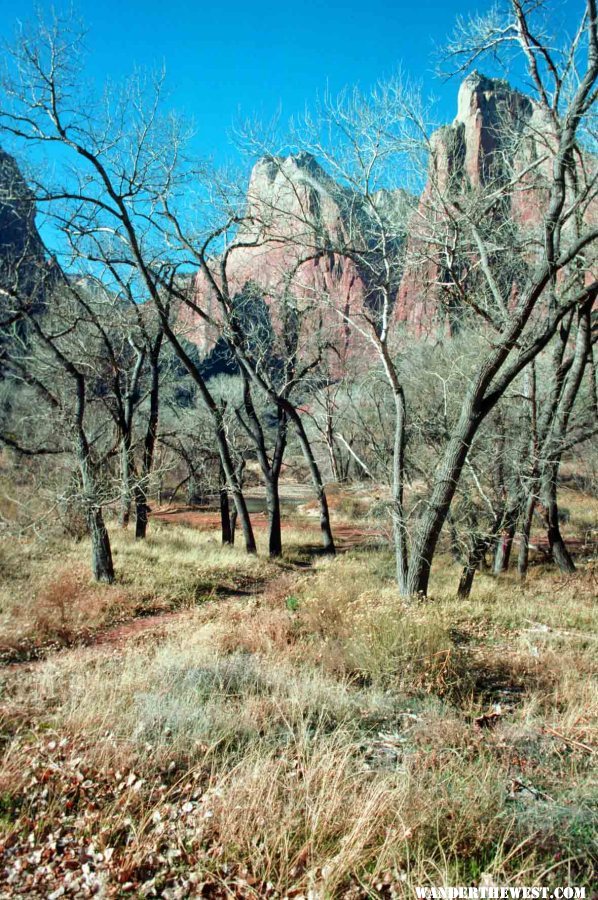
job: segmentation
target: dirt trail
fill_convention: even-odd
[[[153,636],[157,637],[187,620],[196,627],[200,624],[203,628],[217,615],[221,615],[223,606],[230,604],[239,604],[240,595],[231,593],[206,602],[199,606],[189,607],[139,616],[108,628],[83,637],[59,648],[54,648],[46,652],[41,648],[39,657],[17,660],[0,664],[0,678],[16,673],[32,672],[51,660],[64,658],[73,653],[90,653],[98,651],[110,652],[138,638]],[[289,571],[282,571],[247,594],[244,599],[258,597],[267,592],[277,591],[277,585],[283,586],[288,582]],[[301,566],[297,566],[297,574],[305,570]]]
[[[144,616],[140,616],[118,625],[72,642],[62,647],[44,652],[44,648],[40,648],[40,655],[36,658],[11,661],[0,665],[0,677],[14,673],[21,673],[34,671],[49,661],[66,657],[70,654],[92,652],[98,649],[117,648],[141,635],[161,632],[167,627],[178,624],[186,618],[192,618],[197,609],[186,608]],[[222,598],[221,603],[230,598]]]
[[[0,676],[18,672],[33,671],[49,660],[64,657],[70,653],[93,651],[99,648],[116,648],[143,635],[149,635],[197,616],[198,606],[138,616],[98,632],[80,636],[63,647],[37,648],[32,652],[40,654],[33,658],[14,659],[0,664]],[[201,530],[213,530],[219,527],[219,513],[214,510],[184,506],[158,508],[152,512],[152,518],[163,523],[171,523]],[[366,528],[359,528],[346,524],[335,524],[334,533],[338,551],[343,552],[376,543],[383,535],[382,531]],[[308,555],[306,562],[296,564],[297,572],[310,568],[319,551],[317,523],[307,516],[302,516],[300,521],[295,520],[292,525],[293,530],[309,531],[314,533],[314,545],[306,548]],[[282,572],[247,593],[248,597],[257,596],[267,589],[271,589],[280,580],[288,577],[288,572]],[[200,608],[207,612],[212,604],[217,604],[219,611],[226,602],[239,601],[239,596],[231,592],[205,604]],[[267,524],[266,514],[257,512],[252,515],[252,522],[257,529],[265,528]]]
[[[214,510],[186,506],[158,508],[152,512],[152,518],[165,524],[171,523],[204,530],[217,530],[220,526],[220,513]],[[333,532],[337,546],[340,551],[351,549],[355,546],[363,544],[366,538],[374,539],[384,537],[384,532],[378,529],[366,528],[359,528],[346,524],[334,523]],[[294,520],[291,525],[294,531],[312,532],[316,541],[319,529],[314,517],[303,516],[300,520]],[[255,530],[264,530],[269,522],[265,513],[258,512],[251,515],[252,524]],[[283,523],[283,536],[286,527]]]

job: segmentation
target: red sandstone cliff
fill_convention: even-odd
[[[492,190],[503,190],[491,222],[497,233],[510,240],[518,229],[530,243],[540,227],[546,194],[542,182],[549,169],[553,142],[550,121],[530,99],[503,82],[473,72],[460,86],[456,120],[432,135],[428,179],[417,208],[410,218],[403,270],[395,286],[394,320],[418,335],[450,329],[451,304],[455,304],[452,276],[440,263],[455,237],[450,198],[460,198],[469,203]],[[285,327],[279,313],[284,290],[291,290],[302,312],[303,341],[306,348],[316,329],[322,340],[336,345],[336,370],[357,354],[372,355],[364,339],[347,326],[347,318],[358,319],[362,310],[376,305],[376,287],[370,270],[341,251],[343,247],[365,247],[371,236],[371,214],[359,196],[334,181],[308,153],[284,158],[262,159],[253,169],[248,190],[246,216],[229,253],[226,271],[231,298],[250,288],[259,292],[267,305],[275,333]],[[403,192],[379,192],[378,208],[389,221],[406,217],[410,202]],[[197,273],[194,288],[197,301],[218,322],[221,313],[205,272]],[[466,288],[474,289],[475,257],[467,253],[458,262]],[[204,353],[215,343],[218,330],[201,325],[194,336]],[[514,179],[519,180],[514,190],[503,189]],[[340,248],[340,252],[325,252],[327,247]]]

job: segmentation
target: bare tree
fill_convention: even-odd
[[[71,168],[62,170],[63,181],[49,187],[34,185],[37,202],[46,204],[60,218],[59,204],[64,204],[69,233],[81,236],[78,247],[89,263],[97,262],[115,272],[133,272],[149,301],[155,304],[165,333],[193,378],[212,417],[216,439],[230,491],[238,511],[248,551],[255,552],[255,541],[245,501],[239,486],[218,407],[214,401],[199,368],[178,339],[170,323],[163,292],[169,280],[165,273],[177,272],[181,257],[169,259],[157,212],[176,184],[187,183],[190,176],[181,156],[187,132],[176,118],[160,116],[161,80],[153,84],[131,81],[121,95],[108,96],[100,103],[82,95],[78,62],[82,49],[81,31],[69,21],[54,20],[48,25],[41,21],[31,35],[25,32],[9,50],[8,74],[4,77],[0,129],[22,145],[59,145],[71,159]],[[130,281],[130,275],[125,274],[121,280]]]
[[[39,436],[32,445],[26,422],[18,409],[11,410],[3,423],[2,442],[23,454],[72,453],[77,465],[80,485],[79,500],[83,507],[91,540],[91,566],[95,580],[111,583],[115,578],[110,542],[104,519],[102,506],[110,494],[104,478],[105,467],[113,447],[106,433],[106,420],[97,414],[100,403],[94,384],[97,378],[97,372],[83,348],[90,339],[98,339],[98,333],[90,333],[89,324],[79,303],[79,291],[64,280],[54,285],[49,297],[50,310],[42,314],[32,311],[29,299],[6,285],[2,290],[14,329],[10,352],[6,361],[6,374],[15,384],[32,392],[36,406],[35,423],[40,424],[40,402],[47,415],[52,417],[59,440],[51,437],[47,445],[39,446]],[[27,335],[19,334],[16,327],[22,319],[27,323]],[[13,436],[23,429],[25,424],[24,440]]]
[[[204,326],[221,337],[234,357],[244,380],[244,400],[245,426],[254,443],[264,479],[270,520],[269,552],[275,556],[281,552],[280,513],[278,482],[287,440],[287,423],[293,424],[306,461],[319,505],[322,539],[325,553],[335,553],[335,548],[324,482],[300,412],[300,392],[320,368],[326,345],[326,331],[321,322],[321,309],[314,315],[315,299],[307,304],[294,291],[293,274],[305,259],[293,260],[290,273],[286,273],[277,296],[278,327],[274,327],[264,299],[252,284],[244,284],[241,290],[237,290],[228,270],[235,253],[248,248],[267,248],[273,243],[283,243],[251,206],[251,198],[241,200],[244,209],[230,208],[221,227],[216,229],[203,240],[199,240],[183,219],[166,202],[165,211],[173,230],[172,241],[176,241],[195,263],[205,283],[205,291],[198,291],[196,283],[188,293],[180,293],[180,299]],[[251,385],[256,387],[278,411],[277,437],[270,455],[266,449],[263,426],[255,414]],[[225,238],[226,247],[223,253],[210,252]],[[256,335],[255,321],[262,323]]]
[[[407,399],[401,371],[401,334],[392,315],[402,270],[406,217],[390,214],[380,201],[379,187],[388,171],[390,158],[398,164],[425,126],[398,84],[385,87],[368,98],[355,94],[327,102],[301,133],[301,142],[329,167],[330,172],[353,191],[353,209],[368,210],[367,224],[342,235],[325,235],[327,249],[356,261],[368,273],[371,290],[363,314],[349,317],[352,328],[370,341],[379,358],[393,394],[395,430],[393,457],[393,516],[399,588],[404,595],[427,593],[430,570],[440,535],[478,430],[514,381],[553,338],[563,321],[592,305],[598,291],[598,284],[577,274],[590,268],[588,255],[598,234],[587,212],[596,196],[596,171],[586,164],[579,142],[595,100],[598,66],[595,1],[588,0],[578,33],[561,56],[555,56],[533,27],[536,9],[512,2],[499,28],[494,17],[476,22],[476,45],[453,43],[453,54],[465,53],[465,66],[490,50],[498,53],[504,45],[518,48],[527,63],[536,94],[528,112],[535,117],[530,130],[517,108],[507,134],[527,150],[519,153],[503,145],[478,182],[448,180],[438,162],[439,143],[431,144],[428,186],[416,213],[421,222],[419,256],[434,264],[435,284],[427,301],[450,310],[458,300],[461,329],[483,334],[485,343],[462,388],[458,416],[452,421],[427,494],[409,521],[405,507],[406,443],[409,424]],[[537,228],[519,228],[513,218],[503,214],[522,192],[536,191],[539,207]],[[489,28],[493,40],[480,40]]]

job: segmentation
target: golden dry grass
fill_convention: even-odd
[[[5,675],[2,700],[4,747],[0,786],[6,879],[18,859],[31,896],[47,896],[65,877],[55,833],[96,849],[86,863],[106,896],[213,896],[411,897],[414,884],[471,884],[489,878],[500,884],[593,883],[596,784],[593,780],[597,721],[595,573],[588,564],[566,579],[547,566],[535,566],[524,586],[511,575],[498,579],[480,573],[469,602],[453,598],[458,572],[447,560],[436,566],[430,601],[405,604],[394,589],[392,557],[385,551],[352,552],[333,559],[317,558],[309,570],[247,557],[239,550],[222,550],[212,536],[169,525],[156,531],[142,548],[124,535],[114,537],[119,583],[99,593],[122,592],[127,616],[141,603],[187,608],[184,617],[158,631],[118,644],[62,651],[32,669]],[[62,588],[90,609],[93,590],[76,567],[70,582],[64,573],[68,564],[82,565],[82,545],[62,546],[62,581],[54,581],[32,549],[30,579],[39,592],[12,608],[44,616],[46,608],[62,610]],[[305,552],[306,532],[299,527],[291,539],[293,559]],[[29,858],[50,860],[46,876]],[[235,595],[232,589],[245,586],[253,593]]]
[[[132,532],[114,528],[110,532],[117,581],[112,585],[95,584],[90,577],[88,542],[54,537],[43,543],[35,539],[17,539],[5,542],[0,550],[0,651],[5,658],[30,654],[42,649],[86,638],[102,629],[138,616],[192,606],[218,596],[251,589],[264,583],[277,570],[267,561],[246,555],[240,547],[222,547],[214,534],[173,526],[153,525],[147,539],[142,542],[135,541]]]

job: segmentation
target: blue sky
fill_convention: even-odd
[[[451,0],[413,0],[393,3],[388,0],[334,0],[330,2],[275,0],[231,0],[227,3],[181,0],[80,0],[73,5],[88,26],[89,74],[99,83],[125,76],[134,67],[156,68],[165,64],[172,105],[194,118],[197,130],[195,151],[221,164],[234,157],[227,136],[235,119],[254,115],[268,121],[280,107],[283,120],[300,111],[328,86],[332,92],[357,82],[363,89],[396,72],[399,67],[423,84],[425,93],[438,97],[437,119],[447,121],[455,115],[457,82],[442,83],[434,77],[434,48],[443,44],[458,15],[487,9],[486,3]],[[0,37],[9,38],[18,19],[27,19],[35,3],[0,0]],[[550,1],[558,27],[572,28],[583,7],[581,0]],[[53,4],[41,2],[42,10]]]

